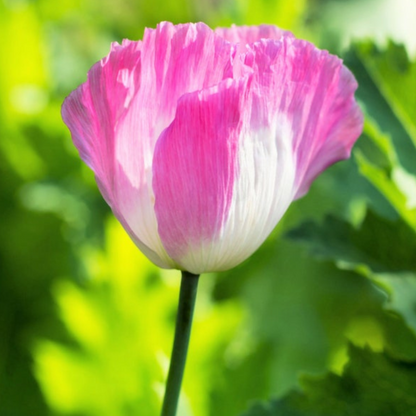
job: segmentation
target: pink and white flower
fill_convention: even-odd
[[[110,54],[91,68],[87,81],[70,94],[63,104],[62,115],[81,157],[94,172],[101,193],[133,240],[149,259],[161,267],[182,269],[195,274],[228,269],[242,262],[259,247],[276,225],[292,201],[306,193],[313,179],[332,163],[349,157],[351,149],[362,130],[362,115],[354,98],[357,83],[340,59],[273,26],[220,28],[214,31],[202,23],[177,25],[165,22],[153,29],[146,29],[143,41],[123,41],[122,45],[112,44]]]

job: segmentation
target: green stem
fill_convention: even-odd
[[[199,276],[183,271],[182,275],[179,301],[174,340],[169,371],[163,404],[161,416],[175,416],[180,393],[182,380],[184,372],[191,330],[194,309],[197,291]]]

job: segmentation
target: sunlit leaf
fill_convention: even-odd
[[[416,230],[416,207],[415,203],[416,183],[416,177],[408,172],[402,167],[390,137],[382,133],[377,125],[373,120],[369,119],[365,125],[365,136],[372,142],[373,146],[366,151],[361,146],[361,150],[356,150],[355,155],[358,167],[360,172],[380,193],[385,199],[396,211],[403,220]],[[377,160],[374,155],[379,155]]]
[[[79,250],[85,256],[88,279],[82,287],[64,280],[55,286],[54,292],[61,318],[76,346],[49,341],[38,342],[35,351],[37,376],[48,403],[55,411],[70,415],[74,414],[112,416],[139,414],[144,416],[157,414],[160,408],[173,334],[173,328],[179,285],[179,272],[169,271],[161,272],[141,254],[118,223],[112,218],[106,229],[106,248],[105,253],[87,247]],[[199,300],[195,315],[195,326],[191,342],[192,348],[189,357],[189,369],[185,375],[183,393],[180,408],[186,415],[191,411],[202,415],[206,414],[212,380],[216,378],[218,371],[212,364],[223,358],[225,348],[241,322],[242,312],[238,302],[229,302],[219,305],[213,304],[209,295],[210,283],[201,283]]]
[[[407,190],[409,185],[405,188],[406,193],[402,192],[405,185],[402,178],[407,177],[405,171],[399,167],[395,168],[395,182],[385,170],[369,162],[363,154],[356,152],[355,154],[360,171],[377,189],[381,193],[397,212],[404,221],[409,225],[416,230],[416,208],[413,204],[408,202],[409,194]],[[403,172],[401,176],[397,177],[398,172]],[[398,185],[397,181],[400,181]]]
[[[371,123],[377,129],[366,129],[371,136],[377,136],[381,134],[389,137],[394,147],[401,165],[412,174],[416,174],[416,167],[414,161],[416,157],[416,151],[413,128],[415,107],[412,103],[416,94],[413,72],[415,65],[408,61],[404,48],[390,43],[387,49],[379,49],[372,41],[356,42],[345,56],[345,63],[353,72],[358,82],[357,96],[360,100],[365,113],[367,124]],[[402,57],[397,60],[393,57],[397,54]],[[409,124],[409,118],[413,120]]]
[[[381,50],[372,43],[368,42],[357,45],[357,52],[364,65],[393,110],[402,122],[416,146],[416,61],[412,62],[409,58],[404,45],[398,45],[390,41],[386,49]]]
[[[387,304],[388,308],[398,312],[402,315],[406,322],[413,330],[416,334],[416,273],[405,273],[400,275],[392,274],[387,274],[379,276],[376,276],[376,280],[382,283],[385,287],[389,288],[390,293],[389,300]]]

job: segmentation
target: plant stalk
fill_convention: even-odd
[[[182,275],[177,316],[176,323],[174,340],[169,370],[161,415],[162,416],[176,416],[177,407],[178,403],[185,366],[192,325],[193,315],[196,298],[199,276],[183,271]]]

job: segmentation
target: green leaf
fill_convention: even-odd
[[[404,221],[406,221],[409,226],[416,230],[416,209],[413,204],[414,197],[407,190],[413,186],[414,177],[410,175],[398,165],[393,172],[395,182],[385,170],[373,164],[360,152],[355,152],[356,159],[359,167],[360,173],[368,179],[380,192],[392,206]]]
[[[384,309],[401,314],[409,327],[416,331],[416,233],[402,220],[393,221],[387,220],[369,211],[359,229],[349,223],[333,216],[327,216],[322,224],[308,222],[289,232],[288,237],[306,245],[311,254],[322,259],[333,261],[341,268],[353,270],[371,278],[388,293],[388,298],[385,304]],[[398,352],[406,343],[407,352],[414,339],[401,343],[406,338],[413,337],[414,334],[407,334],[405,327],[400,336],[388,336],[393,342],[396,338],[402,345],[391,346],[395,354],[401,355],[404,351]]]
[[[416,234],[403,220],[392,221],[382,218],[369,210],[359,229],[345,221],[338,219],[333,216],[328,216],[321,225],[311,222],[307,222],[287,234],[289,238],[306,244],[312,255],[325,259],[340,262],[347,268],[354,269],[361,268],[377,273],[416,271]]]
[[[386,50],[380,51],[375,44],[369,41],[354,44],[344,57],[345,64],[352,70],[358,82],[358,89],[356,94],[365,113],[366,125],[364,137],[369,134],[368,123],[378,126],[379,131],[375,135],[383,134],[389,137],[393,144],[401,165],[410,172],[416,173],[416,167],[414,161],[416,157],[415,137],[413,132],[414,128],[409,126],[415,123],[415,105],[410,103],[416,98],[416,83],[411,79],[416,63],[400,64],[394,61],[393,56],[395,52],[405,54],[404,48],[391,43]],[[397,66],[403,66],[402,71],[398,70]]]
[[[374,120],[367,119],[364,130],[365,140],[361,146],[355,152],[356,161],[360,172],[380,193],[385,199],[394,209],[400,217],[416,230],[416,205],[415,201],[416,189],[416,176],[409,173],[401,166],[395,149],[389,136],[382,133]]]
[[[390,41],[385,50],[381,51],[371,42],[362,43],[356,46],[357,53],[365,67],[396,115],[400,120],[416,147],[416,62],[411,62],[403,45],[398,45]]]
[[[323,377],[303,377],[302,382],[303,392],[292,392],[282,399],[265,404],[257,404],[242,416],[396,416],[416,416],[416,397],[414,393],[414,388],[416,381],[416,363],[410,363],[393,359],[384,353],[375,353],[367,348],[361,349],[351,346],[349,352],[350,359],[341,377],[331,373]]]
[[[412,328],[416,334],[416,275],[411,273],[405,273],[400,275],[400,279],[396,274],[388,274],[376,277],[376,281],[382,284],[389,289],[390,293],[389,299],[386,307],[401,314],[405,320],[408,326]]]
[[[381,131],[379,126],[376,121],[367,116],[364,125],[364,130],[363,132],[365,136],[372,145],[365,154],[372,162],[389,168],[398,164],[399,160],[395,149],[391,140],[391,137]],[[375,152],[379,156],[377,161],[374,157]],[[362,139],[359,144],[362,144]]]

